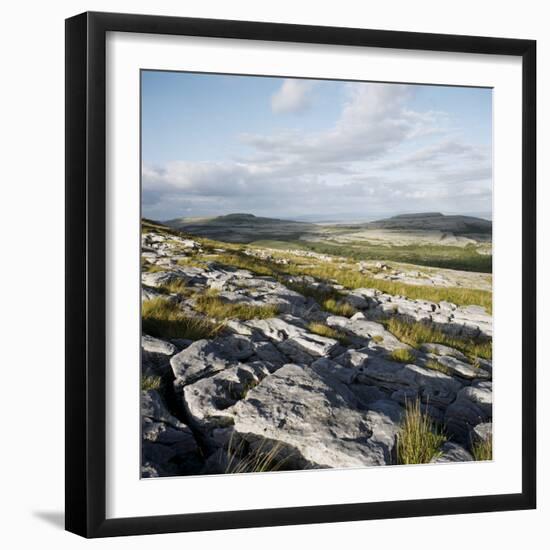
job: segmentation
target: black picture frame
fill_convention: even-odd
[[[530,40],[449,35],[220,20],[89,12],[66,19],[66,529],[81,536],[96,537],[333,522],[529,509],[536,507],[536,108],[536,41]],[[522,492],[511,494],[301,507],[106,519],[106,440],[106,374],[105,367],[106,337],[106,141],[105,98],[106,82],[105,45],[107,31],[228,38],[337,45],[345,45],[517,56],[522,60],[523,119],[522,124],[522,255],[523,297],[522,402]]]

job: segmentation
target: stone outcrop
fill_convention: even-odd
[[[194,310],[193,292],[213,292],[224,303],[254,306],[277,306],[273,318],[227,319],[220,333],[208,339],[158,338],[144,333],[142,340],[142,376],[160,378],[159,388],[142,391],[142,476],[158,476],[235,472],[234,463],[267,454],[277,463],[266,469],[340,468],[396,464],[396,442],[407,405],[417,401],[448,436],[433,463],[472,461],[472,444],[492,438],[492,361],[469,357],[465,353],[445,344],[427,342],[414,349],[401,341],[383,325],[391,317],[423,323],[458,337],[491,339],[492,317],[482,308],[475,306],[460,307],[446,302],[435,303],[386,294],[372,288],[347,289],[329,281],[318,281],[309,276],[270,277],[221,263],[213,252],[200,262],[193,261],[206,251],[197,240],[148,232],[143,237],[143,262],[157,269],[142,271],[142,299],[163,298],[189,315],[202,315]],[[336,293],[356,311],[348,317],[330,313],[311,297],[317,293]],[[284,268],[289,262],[273,253],[264,253],[265,259]],[[304,252],[301,257],[319,261],[333,261],[333,257]],[[190,292],[185,297],[168,289],[182,283]],[[293,289],[311,287],[308,297]],[[401,363],[396,350],[410,352]],[[261,252],[249,253],[262,259]]]

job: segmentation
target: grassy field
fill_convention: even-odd
[[[492,308],[492,293],[484,290],[453,287],[432,287],[416,285],[410,285],[398,282],[383,280],[366,275],[360,273],[354,266],[323,262],[311,262],[306,265],[296,263],[280,264],[267,260],[249,256],[236,252],[220,254],[217,261],[222,264],[246,269],[261,275],[268,275],[276,277],[292,275],[293,276],[310,275],[320,280],[335,281],[348,289],[367,288],[373,288],[389,294],[406,296],[411,299],[420,299],[435,302],[446,301],[459,305],[479,305],[486,308],[490,312]]]
[[[294,241],[255,241],[250,245],[266,248],[308,250],[318,253],[339,256],[352,259],[356,261],[393,261],[417,265],[486,273],[492,273],[492,256],[479,254],[475,245],[457,246],[432,244],[388,245],[377,244],[361,241],[355,241],[343,244],[328,242]]]
[[[351,306],[341,303],[339,294],[322,292],[301,283],[289,283],[286,279],[290,276],[312,276],[321,281],[335,282],[349,289],[366,288],[373,288],[392,295],[401,295],[413,300],[417,299],[435,302],[447,301],[460,306],[479,305],[485,308],[488,312],[492,312],[492,291],[462,287],[437,287],[409,284],[381,279],[365,274],[360,273],[354,263],[330,262],[318,261],[312,258],[291,257],[285,264],[246,255],[243,251],[245,246],[193,237],[199,242],[212,261],[225,265],[246,269],[259,275],[273,276],[300,293],[313,297],[327,310],[339,315],[349,316],[356,312]],[[410,260],[422,265],[434,265],[435,260],[426,260],[444,254],[463,254],[462,262],[470,262],[472,268],[474,254],[485,261],[490,261],[492,256],[481,256],[471,247],[434,246],[436,247],[414,246],[415,254],[422,256],[425,251],[424,264],[417,258]],[[292,245],[307,251],[313,243],[292,243],[280,241],[257,241],[256,245],[289,249]],[[168,235],[183,236],[179,232],[151,222],[145,219],[142,223],[143,230],[154,230]],[[408,247],[378,247],[382,260],[389,261],[393,250],[397,254],[399,250],[412,248]],[[202,255],[190,257],[181,263],[200,264]],[[330,253],[343,256],[341,247],[331,245]],[[433,248],[432,255],[428,252],[427,248]],[[281,252],[281,257],[290,257]],[[401,256],[398,261],[406,261]],[[456,260],[450,256],[449,261]],[[151,270],[159,269],[153,266]]]

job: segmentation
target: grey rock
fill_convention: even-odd
[[[185,349],[171,358],[170,362],[175,379],[175,385],[176,389],[218,372],[254,355],[254,349],[250,341],[242,336],[235,335],[221,338],[212,341],[200,340],[195,342]]]
[[[475,382],[470,386],[464,388],[458,392],[456,400],[447,409],[445,415],[445,422],[447,426],[447,431],[455,437],[457,441],[466,444],[470,444],[471,434],[472,428],[482,423],[488,422],[492,417],[492,383],[484,381],[482,382]]]
[[[254,355],[252,356],[251,360],[253,359],[265,362],[270,371],[274,370],[282,366],[289,361],[271,342],[261,341],[259,342],[253,342]]]
[[[352,368],[360,369],[366,366],[369,356],[367,352],[352,349],[348,349],[342,354],[334,358],[334,361],[340,364],[345,367]]]
[[[287,357],[293,362],[302,365],[310,365],[314,361],[314,357],[305,351],[302,346],[298,345],[293,339],[289,339],[284,341],[277,344],[278,349]]]
[[[345,301],[355,308],[360,310],[369,308],[369,302],[367,298],[360,294],[354,292],[348,293],[345,298]]]
[[[269,375],[267,368],[260,362],[230,367],[207,378],[202,379],[184,388],[184,405],[186,412],[193,424],[204,432],[213,428],[226,427],[232,424],[232,415],[225,412],[239,400],[245,397],[252,388],[259,384],[262,379]]]
[[[157,390],[141,391],[141,415],[152,420],[165,423],[179,429],[182,429],[186,426],[182,423],[169,412],[160,394]]]
[[[333,377],[325,375],[311,368],[294,365],[285,365],[249,392],[246,399],[239,401],[232,409],[235,420],[235,431],[247,440],[256,439],[274,441],[291,449],[294,463],[312,467],[356,467],[389,463],[395,440],[391,435],[397,428],[395,413],[400,409],[383,410],[361,411],[359,402],[353,393]]]
[[[477,368],[454,357],[450,356],[442,356],[437,359],[437,361],[449,369],[454,374],[466,379],[490,379],[490,374],[478,366]]]
[[[345,367],[340,364],[325,357],[318,359],[311,364],[311,368],[315,371],[325,375],[333,376],[335,378],[339,381],[345,384],[352,384],[355,380],[358,373],[357,369],[353,368]]]
[[[149,353],[161,354],[166,356],[170,356],[174,354],[177,350],[175,346],[172,343],[144,334],[141,339],[141,343],[142,351]]]
[[[458,444],[453,442],[446,442],[442,445],[441,449],[442,455],[432,460],[433,463],[465,462],[473,461],[473,457],[465,448]]]
[[[190,428],[173,416],[167,409],[159,393],[155,390],[142,391],[141,400],[142,435],[142,463],[144,467],[141,474],[145,477],[156,477],[166,475],[174,475],[196,470],[200,461],[198,444]]]
[[[141,343],[142,353],[142,374],[146,376],[154,375],[165,376],[170,370],[169,358],[178,350],[173,344],[147,335],[142,335]]]
[[[399,347],[405,346],[380,323],[362,318],[349,319],[344,317],[334,316],[329,316],[326,321],[328,326],[341,328],[347,333],[359,337],[367,342],[374,337],[378,337],[383,343],[384,348],[390,351]]]
[[[440,372],[414,365],[403,365],[377,357],[369,359],[361,374],[357,376],[358,381],[383,388],[398,393],[391,398],[401,402],[419,396],[425,402],[438,407],[445,407],[454,401],[458,391],[462,388],[462,384],[452,377]]]
[[[489,441],[492,437],[492,422],[487,422],[485,423],[481,423],[473,427],[471,434],[473,443],[480,442],[484,442]]]
[[[368,409],[368,406],[373,403],[380,400],[387,399],[387,394],[385,393],[376,386],[371,386],[364,384],[353,383],[348,385],[348,388],[352,391],[359,401],[362,409]]]
[[[466,362],[468,361],[467,357],[460,351],[448,346],[442,344],[434,343],[425,343],[420,346],[420,350],[426,353],[437,354],[437,355],[453,357],[461,361]]]

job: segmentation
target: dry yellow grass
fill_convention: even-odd
[[[151,375],[147,376],[142,376],[141,381],[141,390],[157,390],[161,388],[162,384],[162,379],[160,376]]]
[[[428,414],[422,411],[420,402],[417,398],[415,402],[406,404],[406,410],[397,439],[397,459],[399,464],[417,464],[428,463],[433,459],[440,455],[440,448],[446,439],[444,435],[434,425]]]
[[[403,348],[394,349],[390,354],[391,359],[398,362],[407,363],[414,363],[415,357],[413,353],[409,349]]]
[[[311,265],[304,265],[291,261],[287,265],[278,264],[267,259],[251,257],[234,250],[219,256],[218,261],[223,264],[250,270],[258,274],[279,277],[286,275],[309,275],[323,281],[336,282],[349,289],[364,288],[373,288],[389,294],[406,296],[411,299],[420,299],[435,302],[446,301],[459,305],[479,305],[486,308],[488,312],[492,312],[492,292],[484,290],[455,287],[432,287],[408,284],[384,280],[360,273],[353,263],[322,262],[311,259]]]
[[[208,291],[199,295],[195,295],[194,304],[195,309],[211,318],[219,320],[231,319],[246,320],[257,318],[264,319],[275,317],[278,313],[278,308],[274,305],[264,305],[266,306],[251,305],[244,303],[233,303],[225,301],[214,291]]]
[[[142,303],[142,328],[144,333],[152,336],[168,338],[181,338],[195,340],[215,337],[224,326],[221,324],[215,324],[205,319],[186,316],[176,304],[164,298],[155,298]]]
[[[452,336],[446,334],[430,325],[419,322],[405,321],[396,317],[392,317],[382,321],[386,328],[396,336],[401,341],[416,348],[424,343],[437,343],[446,345],[461,351],[467,355],[473,360],[477,357],[488,359],[492,359],[492,343],[490,339],[478,340]]]
[[[342,343],[347,344],[349,343],[349,339],[346,334],[322,323],[317,322],[313,322],[308,325],[308,330],[313,333],[322,336],[338,340]]]
[[[449,375],[451,372],[449,368],[435,360],[431,359],[426,362],[425,367],[431,369],[431,370],[435,370],[443,373]]]
[[[473,444],[472,448],[472,452],[473,456],[476,461],[487,461],[492,460],[493,451],[492,446],[492,438],[488,438],[488,439],[477,442]]]

